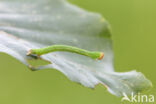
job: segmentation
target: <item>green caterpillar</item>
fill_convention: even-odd
[[[27,52],[27,55],[36,54],[34,55],[40,56],[44,54],[47,54],[51,52],[60,51],[70,52],[75,53],[89,57],[93,59],[97,59],[101,60],[104,56],[104,53],[102,52],[95,52],[89,51],[75,47],[71,46],[63,45],[54,45],[50,46],[43,48],[36,49],[32,49]]]

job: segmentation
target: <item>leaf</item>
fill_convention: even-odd
[[[103,17],[98,14],[86,11],[68,3],[64,0],[1,0],[0,3],[0,51],[8,54],[12,56],[33,70],[39,70],[49,68],[58,70],[68,77],[71,80],[81,84],[87,87],[94,88],[95,85],[99,83],[107,87],[109,92],[117,96],[122,96],[124,92],[126,94],[136,93],[140,92],[144,90],[148,90],[151,86],[151,82],[144,77],[144,75],[138,72],[134,71],[122,73],[114,72],[113,63],[112,41],[110,33],[110,28],[108,24]],[[74,46],[85,49],[93,51],[101,51],[105,53],[104,60],[100,61],[94,60],[77,54],[61,52],[56,52],[41,56],[41,60],[45,60],[52,63],[51,64],[34,67],[29,64],[28,60],[35,59],[35,57],[26,56],[27,51],[33,48],[40,48],[54,44],[62,44]]]

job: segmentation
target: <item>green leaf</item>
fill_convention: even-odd
[[[134,71],[122,73],[114,72],[113,63],[112,41],[110,32],[110,28],[108,24],[102,16],[98,14],[86,11],[68,3],[64,0],[1,0],[0,3],[0,51],[8,54],[14,57],[27,66],[33,70],[39,70],[49,68],[58,70],[68,77],[72,81],[79,83],[87,87],[94,88],[95,85],[99,83],[107,87],[109,92],[117,96],[122,96],[124,92],[126,94],[137,93],[142,91],[147,90],[152,86],[151,82],[144,77],[144,75],[138,72]],[[35,57],[26,56],[27,50],[34,48],[39,48],[55,44],[69,45],[92,51],[101,51],[105,53],[105,57],[102,61],[94,60],[87,57],[76,54],[71,53],[59,52],[52,53],[45,55],[41,56],[41,60],[45,60],[51,63],[36,67],[31,66],[28,61],[37,57],[33,56]]]

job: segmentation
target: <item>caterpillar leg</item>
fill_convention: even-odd
[[[40,56],[41,55],[37,55],[32,53],[32,49],[30,49],[26,54],[27,56],[31,56],[37,59],[41,59]]]

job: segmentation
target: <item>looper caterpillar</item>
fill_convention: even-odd
[[[42,48],[36,49],[32,49],[27,52],[27,56],[28,55],[34,54],[38,56],[45,54],[47,54],[51,52],[59,51],[63,51],[68,52],[75,53],[89,57],[93,59],[97,59],[101,60],[104,56],[104,53],[103,52],[89,51],[75,47],[66,45],[53,45],[51,46],[50,46]]]

